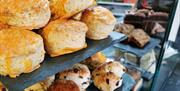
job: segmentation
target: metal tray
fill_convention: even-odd
[[[36,83],[45,79],[45,78],[55,74],[59,72],[64,70],[65,69],[70,67],[74,64],[80,62],[94,54],[114,44],[124,40],[127,38],[124,34],[121,34],[116,32],[112,32],[109,37],[103,40],[93,41],[95,40],[87,40],[88,46],[87,48],[74,53],[61,56],[52,58],[47,55],[46,56],[44,62],[42,63],[40,68],[35,71],[32,72],[27,74],[23,74],[18,77],[14,79],[10,78],[6,76],[0,76],[0,81],[7,87],[9,91],[23,91],[25,88],[30,86]]]
[[[122,77],[123,81],[122,84],[123,85],[115,90],[116,91],[130,91],[132,89],[136,82],[135,81],[131,76],[126,73],[124,73]],[[101,91],[99,90],[98,90],[92,83],[87,89],[86,91]]]
[[[135,46],[132,46],[128,44],[119,43],[114,45],[114,46],[123,50],[127,52],[133,53],[134,54],[138,56],[139,57],[141,57],[148,52],[160,44],[160,40],[155,38],[151,38],[148,44],[146,44],[144,48],[139,48]]]

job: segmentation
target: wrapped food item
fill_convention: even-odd
[[[149,35],[148,35],[141,29],[135,29],[131,34],[129,38],[130,41],[137,45],[137,46],[142,48],[143,47],[150,41],[150,39]]]
[[[50,8],[54,19],[61,18],[69,18],[74,15],[87,8],[91,6],[96,5],[96,4],[95,0],[50,0]]]
[[[72,20],[58,19],[59,20],[51,21],[41,32],[41,34],[44,39],[46,49],[48,53],[52,57],[53,57],[57,56],[74,52],[87,47],[86,40],[85,36],[88,29],[86,25],[86,24],[83,23],[79,21]]]
[[[10,25],[27,29],[38,29],[45,26],[48,22],[50,18],[51,14],[49,6],[49,1],[47,0],[15,0],[1,0],[0,3],[0,22]]]
[[[73,65],[73,66],[72,68],[59,73],[58,75],[57,73],[57,78],[61,80],[71,80],[77,84],[80,89],[80,91],[84,91],[90,84],[91,76],[90,72],[87,66],[82,64],[78,64],[80,63]]]
[[[102,52],[99,52],[95,54],[85,60],[86,61],[80,62],[88,66],[89,69],[92,70],[96,69],[96,68],[105,63],[107,58],[106,57]]]
[[[76,83],[70,80],[56,80],[48,89],[47,91],[80,91],[80,89]]]
[[[99,89],[103,91],[113,91],[122,85],[122,76],[124,73],[126,69],[125,67],[118,62],[114,61],[113,62],[109,62],[102,65],[97,68],[92,72],[92,76],[94,83],[95,86]]]
[[[3,29],[0,30],[0,75],[6,76],[8,75],[12,78],[14,78],[18,76],[23,73],[27,73],[31,72],[40,67],[40,64],[44,59],[45,54],[43,40],[41,36],[31,31],[19,28],[13,27],[9,28]]]
[[[110,33],[111,32],[112,32],[114,28],[116,23],[116,19],[111,12],[112,11],[110,11],[107,9],[103,7],[99,6],[94,6],[96,7],[92,7],[85,10],[82,15],[81,20],[82,21],[87,24],[88,27],[87,38],[96,40],[100,40],[106,38],[107,38]]]

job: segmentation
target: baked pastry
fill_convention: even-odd
[[[92,78],[93,78],[98,75],[109,72],[112,72],[116,75],[120,77],[123,77],[121,76],[125,73],[126,69],[125,67],[118,62],[114,61],[112,61],[107,63],[106,63],[102,65],[95,69],[92,73]]]
[[[71,20],[58,19],[58,20],[53,21],[48,24],[43,30],[42,32],[41,30],[41,35],[43,36],[45,44],[46,49],[48,53],[52,57],[53,57],[57,56],[74,52],[87,47],[86,41],[85,40],[85,36],[88,29],[86,25],[86,24],[83,23],[79,21]]]
[[[148,35],[141,29],[135,29],[131,34],[129,38],[130,41],[137,45],[137,46],[142,48],[143,47],[150,41],[150,39],[149,35]]]
[[[44,26],[48,23],[51,14],[49,6],[49,1],[47,0],[15,0],[0,0],[0,22],[2,22],[2,23],[18,27],[21,27],[27,29],[38,29]]]
[[[50,0],[50,6],[52,14],[54,19],[61,18],[69,18],[74,15],[87,8],[96,4],[95,0]]]
[[[48,89],[47,91],[80,91],[80,90],[77,84],[74,82],[70,80],[56,80]]]
[[[0,32],[0,75],[7,76],[5,75],[9,75],[12,78],[14,78],[22,73],[27,73],[31,72],[40,67],[40,63],[44,60],[44,53],[45,55],[43,40],[41,36],[31,31],[22,29],[20,28],[10,27],[12,28],[1,29]]]
[[[135,28],[143,28],[143,22],[146,18],[147,16],[143,13],[136,13],[134,14],[127,14],[124,19],[124,23],[129,24],[131,24],[135,26]]]
[[[55,76],[51,76],[49,77],[44,80],[29,87],[24,90],[25,91],[47,91],[47,90],[52,83],[54,82]]]
[[[126,69],[125,67],[118,62],[112,61],[114,62],[109,62],[102,65],[97,68],[92,72],[92,76],[94,83],[95,86],[102,91],[113,91],[119,87],[121,86],[122,82],[122,75],[125,73]]]
[[[85,60],[86,61],[84,61],[80,63],[87,65],[90,70],[94,70],[95,69],[101,65],[105,63],[107,58],[106,57],[102,52],[99,52],[95,54]]]
[[[111,12],[112,11],[110,11],[107,9],[103,7],[99,6],[94,6],[96,7],[92,7],[85,10],[82,15],[81,20],[82,21],[87,24],[89,30],[88,30],[87,34],[87,38],[91,39],[98,40],[102,39],[107,38],[110,33],[111,32],[112,32],[114,28],[116,23],[116,19]]]
[[[128,36],[129,36],[131,32],[135,29],[133,25],[129,24],[118,24],[116,27],[115,31],[122,33]]]
[[[82,64],[78,64],[80,63],[73,65],[73,66],[72,68],[59,73],[57,76],[58,79],[63,80],[71,80],[75,82],[78,86],[80,89],[80,91],[84,91],[90,84],[91,75],[89,70],[87,66]]]
[[[104,91],[113,91],[122,85],[122,78],[116,75],[112,72],[106,72],[108,73],[103,73],[94,77],[93,82],[94,80],[94,84],[99,90]]]

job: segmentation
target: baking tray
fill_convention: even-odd
[[[101,40],[96,41],[94,40],[87,40],[88,47],[87,48],[74,53],[69,54],[57,57],[52,58],[47,55],[46,56],[44,62],[42,63],[40,68],[35,71],[32,72],[27,74],[23,74],[18,77],[14,79],[10,78],[6,76],[0,76],[0,80],[9,90],[10,91],[23,91],[25,88],[30,86],[38,82],[43,80],[48,77],[57,73],[64,70],[65,69],[70,67],[74,64],[80,62],[94,54],[114,44],[124,40],[127,38],[124,34],[119,33],[115,32],[112,32],[108,38]]]
[[[124,73],[122,77],[123,81],[122,84],[123,85],[115,90],[116,91],[130,91],[132,89],[136,82],[135,81],[129,74],[125,73]],[[87,89],[86,91],[101,91],[99,90],[98,90],[92,83]]]
[[[114,46],[123,50],[126,52],[129,52],[134,54],[139,57],[141,57],[145,54],[149,52],[149,51],[153,49],[160,44],[160,40],[155,38],[151,38],[148,44],[146,44],[144,48],[138,48],[138,47],[127,44],[121,43],[115,44]]]

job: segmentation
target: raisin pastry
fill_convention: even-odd
[[[113,72],[114,74],[120,77],[123,77],[121,76],[125,73],[126,69],[123,65],[118,62],[114,61],[106,63],[102,65],[101,65],[92,72],[92,77],[94,78],[97,74],[101,74],[109,72]]]
[[[95,76],[93,80],[94,81],[94,85],[99,89],[102,91],[113,91],[122,85],[122,78],[116,75],[112,72],[106,72],[108,73],[103,73]]]
[[[71,80],[75,82],[78,86],[80,89],[80,91],[84,91],[90,84],[91,76],[90,72],[87,66],[82,64],[78,64],[80,63],[73,65],[73,66],[72,68],[59,73],[57,76],[58,79],[63,80]]]
[[[102,65],[97,68],[92,72],[92,76],[94,83],[95,86],[99,89],[103,91],[113,91],[122,85],[122,75],[125,73],[126,69],[125,67],[118,62],[114,61],[113,62],[109,62]]]

